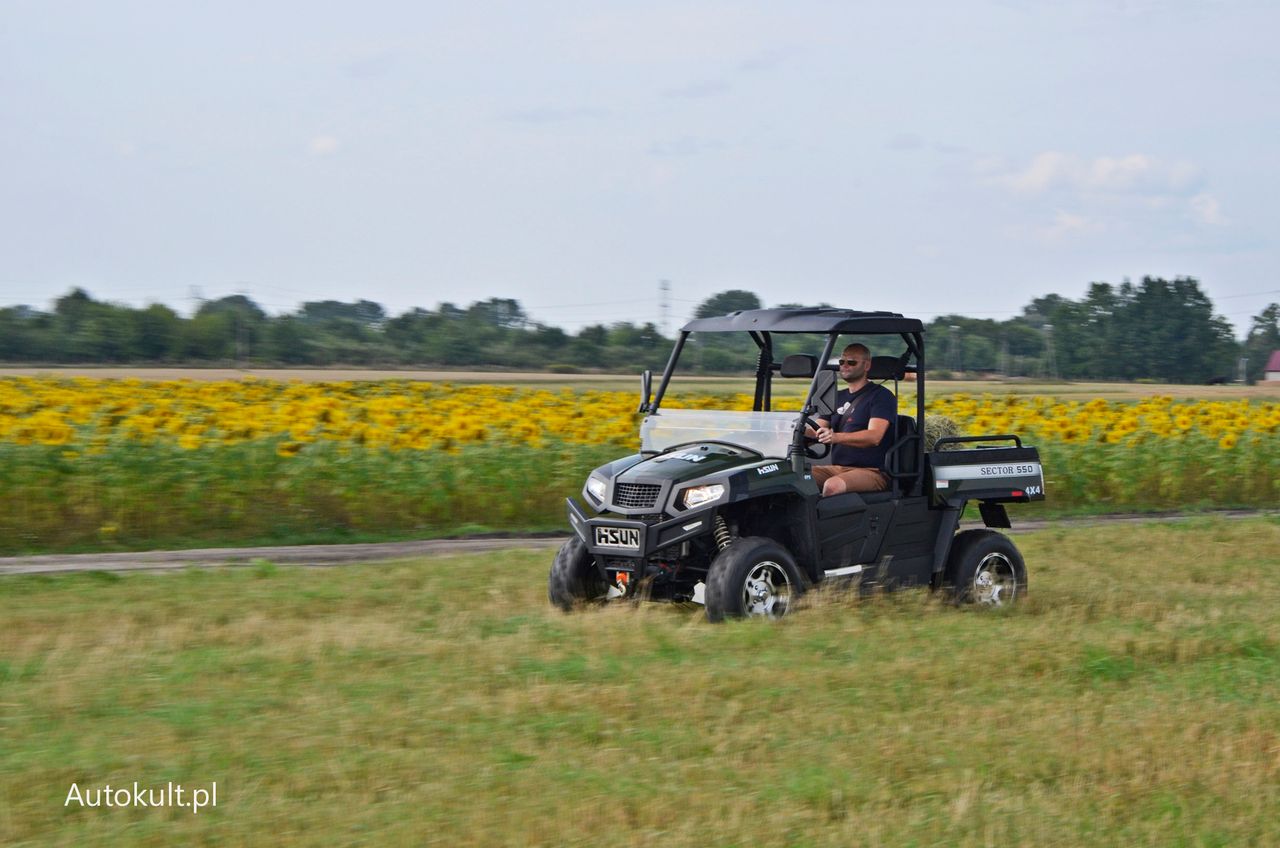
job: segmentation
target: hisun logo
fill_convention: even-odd
[[[779,470],[779,465],[775,463],[757,468],[757,475],[764,475],[775,472]]]

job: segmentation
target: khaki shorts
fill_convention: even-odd
[[[838,477],[845,483],[847,492],[865,492],[884,491],[888,489],[889,479],[885,472],[872,468],[839,466],[833,465],[818,465],[811,468],[813,478],[820,488],[829,478]]]

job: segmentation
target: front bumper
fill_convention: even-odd
[[[572,498],[566,498],[568,517],[571,526],[591,554],[617,559],[642,559],[660,551],[711,531],[714,511],[709,509],[651,524],[646,522],[621,518],[603,517],[590,518]],[[597,528],[608,530],[635,530],[636,546],[601,543],[599,542],[616,541],[621,533],[597,533]]]

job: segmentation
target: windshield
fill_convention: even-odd
[[[768,458],[785,458],[792,442],[793,434],[799,420],[799,411],[783,412],[746,412],[711,410],[663,409],[658,413],[647,417],[641,425],[641,452],[660,452],[678,445],[697,442],[714,441],[725,442],[745,448]]]

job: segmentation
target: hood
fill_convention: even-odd
[[[762,457],[753,451],[720,443],[694,443],[674,448],[665,453],[643,460],[618,474],[615,479],[621,482],[646,483],[659,483],[664,482],[681,483],[730,470],[741,465],[758,462]]]

